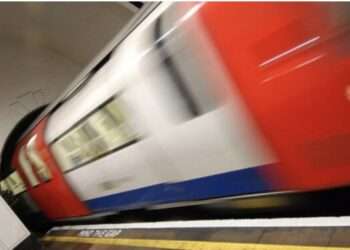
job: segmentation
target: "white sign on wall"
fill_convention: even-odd
[[[0,195],[0,250],[12,250],[20,243],[30,235],[30,233],[16,215],[7,204]]]

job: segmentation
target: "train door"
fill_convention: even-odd
[[[46,122],[46,118],[35,127],[31,133],[22,140],[17,149],[13,160],[13,164],[23,179],[27,187],[28,192],[32,198],[37,204],[45,215],[50,219],[56,219],[88,215],[90,212],[75,194],[65,180],[63,175],[59,169],[44,139],[44,130]]]

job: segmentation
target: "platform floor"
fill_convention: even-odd
[[[97,229],[65,230],[51,231],[47,236],[42,239],[44,245],[44,249],[53,250],[101,250],[124,249],[175,249],[226,250],[230,249],[235,250],[314,250],[328,249],[331,250],[350,249],[350,227],[297,228],[292,228],[187,228],[165,229]]]

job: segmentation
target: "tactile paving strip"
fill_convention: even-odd
[[[42,239],[47,250],[62,249],[80,250],[85,249],[93,250],[112,249],[176,249],[187,250],[191,249],[206,250],[289,250],[350,250],[350,228],[343,228],[246,228],[242,229],[236,228],[228,228],[166,229],[127,229],[73,230],[53,231]]]

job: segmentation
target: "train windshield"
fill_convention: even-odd
[[[28,141],[26,149],[27,151],[27,155],[29,160],[32,164],[35,169],[36,172],[42,181],[47,181],[51,179],[51,174],[46,164],[42,159],[36,148],[36,144],[35,146],[37,136],[35,135]]]
[[[24,173],[31,187],[35,187],[35,186],[39,185],[39,181],[35,174],[34,173],[31,165],[27,157],[24,146],[23,145],[20,149],[19,156],[19,160],[20,166]]]

